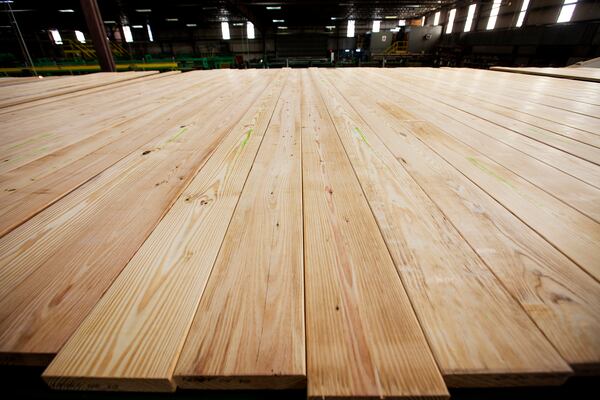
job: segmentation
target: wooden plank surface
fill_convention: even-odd
[[[600,327],[600,284],[580,269],[576,265],[483,191],[426,146],[413,133],[415,121],[431,117],[435,119],[440,117],[427,108],[417,114],[411,115],[402,110],[410,103],[410,99],[396,94],[382,94],[380,86],[370,83],[356,90],[356,77],[349,74],[335,74],[336,87],[382,140],[411,176],[435,203],[506,288],[522,306],[563,357],[577,371],[597,371],[600,366],[600,338],[596,333]],[[378,104],[360,102],[361,98],[378,95]]]
[[[46,364],[74,331],[150,233],[189,181],[269,82],[269,74],[248,74],[240,81],[232,81],[222,89],[225,94],[208,95],[187,107],[172,109],[172,119],[165,120],[163,126],[152,126],[165,132],[142,152],[133,153],[52,207],[47,209],[0,239],[0,268],[0,353],[7,362]],[[248,93],[240,100],[234,91],[247,89]],[[227,109],[234,101],[240,105],[236,108]]]
[[[600,82],[600,69],[596,68],[576,67],[578,68],[546,68],[524,67],[519,68],[511,67],[490,67],[491,70],[525,74],[538,75],[559,78],[580,80],[594,82]]]
[[[305,278],[308,397],[315,398],[371,397],[444,398],[448,396],[444,384],[377,225],[324,105],[306,72],[302,71],[302,130]]]
[[[150,76],[84,89],[0,109],[0,363],[47,365],[59,351],[44,377],[53,388],[76,390],[173,391],[177,385],[189,389],[307,388],[309,398],[447,398],[446,386],[560,385],[569,375],[600,372],[600,194],[600,96],[595,83],[483,70],[414,68],[392,69],[345,69],[210,71]],[[0,85],[0,89],[38,87],[41,93],[110,81],[112,74]]]
[[[337,94],[334,86],[317,77],[330,114],[376,219],[442,373],[447,384],[456,387],[493,385],[510,386],[523,385],[530,386],[564,382],[572,371],[519,305],[509,294],[462,237],[346,100]],[[510,371],[520,371],[519,378],[514,376]],[[337,78],[330,81],[342,86]]]
[[[2,108],[46,98],[74,92],[81,90],[107,85],[125,80],[137,79],[149,75],[158,73],[158,71],[131,71],[120,73],[110,73],[104,72],[77,76],[67,77],[61,79],[43,80],[40,82],[33,82],[21,85],[17,89],[11,86],[5,87],[0,87],[0,108]]]
[[[301,144],[300,100],[302,95],[298,71],[291,71],[289,81],[276,108],[229,227],[176,368],[175,377],[179,387],[199,389],[272,389],[301,388],[306,386],[304,309]]]
[[[234,127],[126,267],[99,303],[65,345],[45,372],[44,377],[51,387],[63,389],[127,390],[138,391],[174,391],[173,371],[231,217],[280,93],[283,77],[278,77]],[[98,364],[97,359],[104,359],[104,363]]]

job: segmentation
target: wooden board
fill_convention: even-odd
[[[265,92],[236,125],[186,189],[117,279],[103,298],[69,340],[45,372],[44,377],[51,387],[63,389],[129,390],[136,391],[174,391],[173,371],[234,209],[280,93],[282,83],[278,78]],[[96,362],[100,358],[106,360],[100,365]]]
[[[172,110],[172,119],[163,121],[163,125],[152,128],[163,130],[163,134],[142,152],[133,153],[73,193],[0,239],[0,266],[0,354],[5,360],[26,363],[46,364],[75,330],[147,237],[189,181],[269,82],[269,75],[263,74],[255,80],[249,75],[241,81],[228,83],[223,89],[227,94],[207,95],[185,108],[178,107]],[[236,98],[234,88],[250,90],[242,100]],[[239,105],[234,109],[227,109],[234,101]]]
[[[454,387],[495,385],[508,386],[525,385],[532,386],[565,381],[572,371],[519,305],[509,294],[457,231],[405,170],[348,102],[335,92],[335,87],[316,76],[329,112],[370,205],[435,357],[447,384]],[[518,379],[509,371],[521,371]],[[337,78],[330,81],[342,86]]]
[[[306,385],[304,307],[301,144],[300,83],[298,71],[290,71],[291,79],[283,91],[241,196],[209,281],[199,306],[176,369],[175,376],[178,387],[192,389],[273,389],[302,388]]]
[[[526,68],[500,67],[491,67],[492,70],[525,74],[538,75],[559,78],[579,80],[594,82],[600,82],[600,69],[596,68],[588,68],[584,67],[572,68],[536,68],[532,67]]]
[[[137,79],[149,75],[158,73],[158,71],[131,71],[120,73],[108,73],[104,72],[70,77],[66,77],[62,79],[43,80],[40,82],[33,82],[21,85],[17,89],[11,86],[5,87],[0,87],[0,108],[2,108],[50,97],[53,97],[95,87],[107,85],[125,80]]]
[[[558,385],[570,375],[600,372],[600,258],[600,125],[597,83],[484,70],[415,68],[394,69],[346,68],[311,70],[219,70],[147,76],[0,108],[0,363],[46,365],[54,361],[44,376],[53,388],[74,390],[173,391],[177,385],[190,389],[307,388],[310,398],[448,398],[446,387]],[[44,93],[62,86],[38,81],[11,85],[0,82],[0,89],[39,86]],[[102,75],[78,80],[107,80]]]
[[[305,276],[308,396],[314,398],[372,397],[443,398],[448,396],[444,384],[377,225],[324,105],[306,72],[302,72],[302,131]]]
[[[402,109],[410,105],[410,98],[392,94],[383,95],[379,85],[363,85],[360,90],[356,90],[356,80],[350,74],[336,75],[335,80],[338,89],[382,140],[411,176],[435,203],[506,288],[522,306],[540,329],[575,370],[583,372],[597,371],[600,367],[600,338],[596,333],[600,328],[600,284],[580,269],[571,261],[455,169],[416,138],[413,132],[415,120],[431,118],[438,119],[445,125],[443,118],[427,108],[414,115],[406,114]],[[360,98],[377,95],[379,99],[377,105],[360,102]]]

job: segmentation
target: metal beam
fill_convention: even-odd
[[[107,72],[116,72],[116,66],[112,54],[102,18],[98,7],[97,0],[80,0],[81,6],[86,19],[89,32],[92,38],[97,57],[102,71]]]

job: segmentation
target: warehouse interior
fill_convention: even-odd
[[[40,399],[567,399],[591,397],[600,390],[600,0],[593,0],[0,0],[0,381],[9,396]]]

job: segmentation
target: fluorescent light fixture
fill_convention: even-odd
[[[147,30],[149,41],[152,42],[154,41],[153,36],[153,35],[150,25],[147,25]]]
[[[400,21],[399,19],[398,26],[406,26],[406,20],[402,19]]]
[[[570,22],[572,18],[572,15],[576,7],[577,0],[565,0],[561,9],[560,13],[558,17],[557,22],[558,23]]]
[[[63,43],[61,36],[59,32],[60,31],[53,29],[55,30],[50,30],[50,33],[54,43],[58,45],[62,45]]]
[[[530,0],[523,0],[522,6],[520,11],[516,25],[516,27],[521,27],[523,24],[527,9],[528,9],[529,1]]]
[[[362,49],[358,48],[354,51],[359,52],[361,52],[361,50]]]
[[[487,23],[486,30],[493,30],[495,26],[497,18],[498,13],[501,5],[501,0],[494,0],[492,6],[489,18]]]
[[[477,4],[471,4],[468,9],[468,11],[467,18],[465,23],[464,32],[468,32],[471,30],[474,16],[476,9]],[[528,1],[530,0],[526,0],[524,1]]]
[[[130,27],[125,25],[121,28],[123,28],[124,37],[126,42],[129,43],[133,42],[133,39]]]
[[[286,26],[278,26],[277,28],[281,30],[286,30],[289,28]]]
[[[283,23],[286,21],[282,19],[273,19],[273,21],[272,19],[273,23]]]
[[[373,23],[372,32],[376,32],[375,33],[380,31],[380,25],[381,21],[377,20],[376,19]]]
[[[355,31],[355,21],[353,20],[348,20],[347,27],[347,37],[354,37]]]
[[[345,49],[345,53],[346,51],[347,53],[351,51],[349,49]]]
[[[338,17],[332,17],[329,19],[334,20],[338,19],[336,18]]]
[[[58,11],[62,13],[73,13],[76,12],[72,9],[59,9]]]
[[[448,34],[452,33],[452,30],[456,12],[456,9],[451,9],[449,13],[449,16],[446,28],[446,34]]]
[[[189,23],[185,25],[187,26],[185,27],[195,27],[198,25],[194,23]]]
[[[148,13],[152,11],[151,9],[136,9],[136,12],[141,13]]]
[[[400,28],[398,27],[390,29],[391,32],[399,32]]]
[[[396,16],[392,15],[390,16],[386,16],[383,18],[388,19],[395,19],[398,17]]]
[[[334,25],[328,25],[324,27],[327,29],[332,30],[336,28],[336,26]]]
[[[81,43],[85,44],[86,42],[85,36],[84,36],[83,32],[76,30],[75,33],[76,39]]]
[[[116,21],[112,20],[111,20],[102,21],[106,24],[116,24]]]
[[[233,26],[244,26],[244,23],[233,23]]]
[[[247,38],[250,39],[255,39],[255,31],[254,26],[252,22],[248,21],[246,25],[247,34]]]
[[[223,40],[228,40],[230,39],[230,35],[229,24],[228,22],[222,22],[221,24],[222,36]]]
[[[137,29],[143,29],[143,25],[132,25],[132,28]]]
[[[436,26],[439,25],[440,16],[440,12],[439,11],[434,14],[434,24],[432,25]]]
[[[422,16],[421,21],[421,26],[425,26],[425,16]]]
[[[266,9],[269,10],[280,10],[281,8],[281,6],[266,6]]]
[[[175,22],[179,21],[178,18],[166,18],[166,21],[169,22]]]

